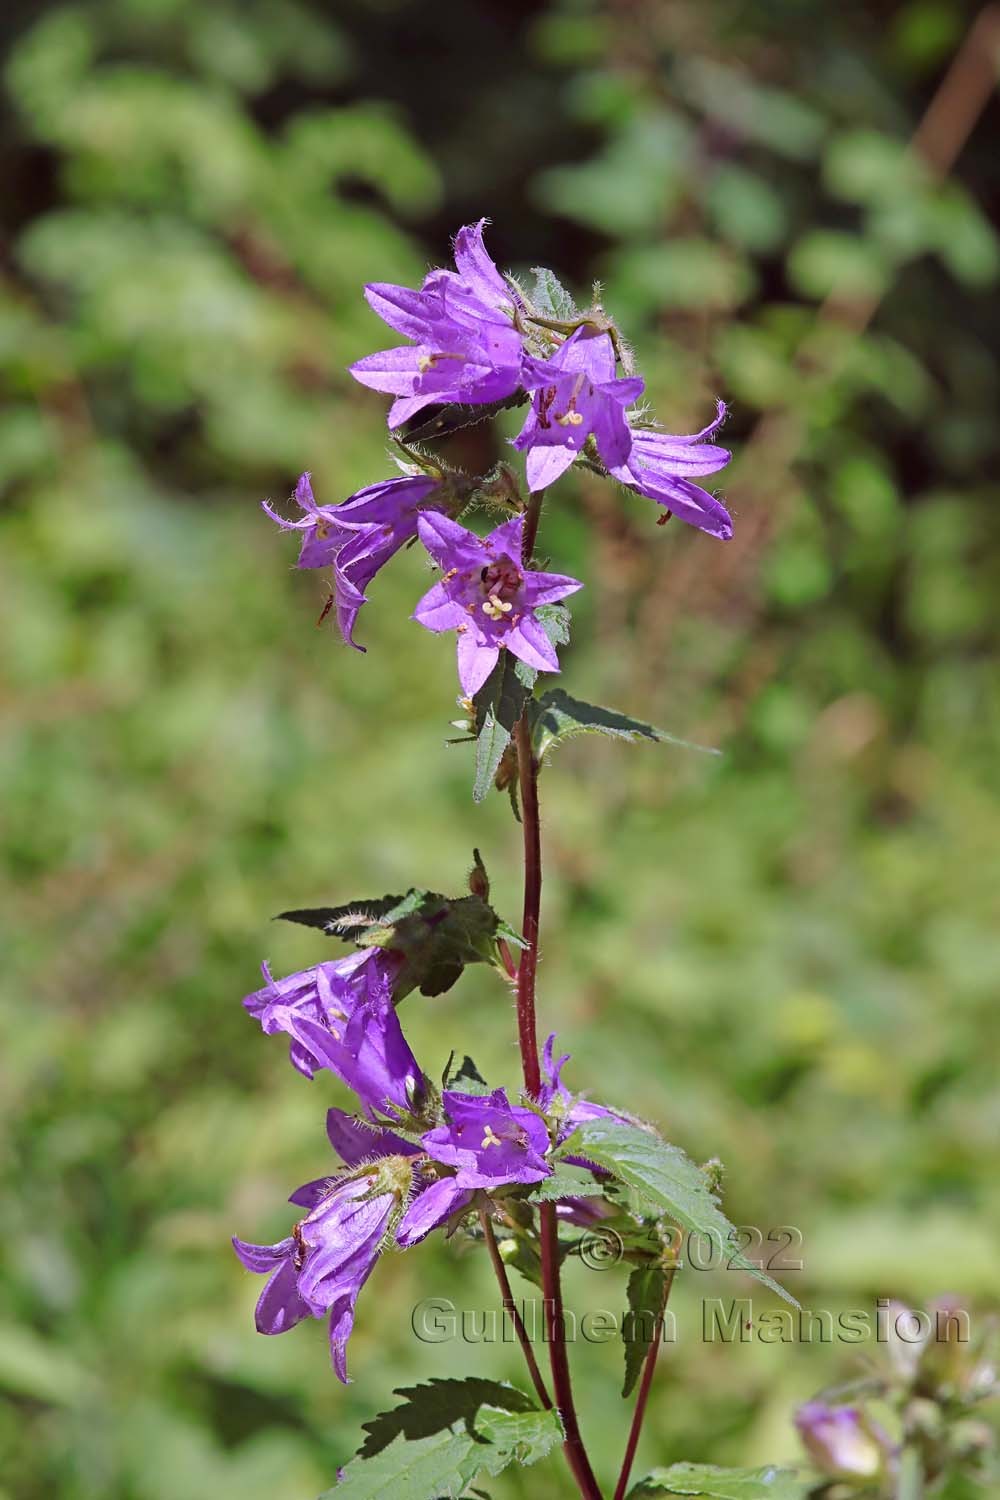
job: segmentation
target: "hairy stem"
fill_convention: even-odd
[[[552,1402],[540,1371],[512,1292],[506,1267],[501,1256],[489,1215],[485,1207],[480,1207],[479,1215],[484,1235],[501,1293],[503,1305],[511,1318],[528,1367],[533,1384],[543,1407],[550,1410]]]
[[[623,1461],[613,1500],[622,1500],[625,1495],[640,1436],[658,1357],[665,1313],[675,1273],[677,1267],[670,1267],[666,1273],[663,1295],[654,1326],[651,1343],[645,1360]]]

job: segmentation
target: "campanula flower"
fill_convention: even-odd
[[[365,590],[379,570],[417,531],[417,521],[420,510],[443,508],[453,499],[458,479],[402,474],[363,488],[338,505],[318,506],[312,490],[309,472],[301,474],[294,495],[302,513],[296,521],[280,516],[267,501],[262,504],[267,514],[283,529],[303,533],[297,565],[301,569],[333,567],[334,579],[333,595],[338,625],[346,643],[363,652],[352,636],[357,616],[366,599]]]
[[[545,361],[525,356],[521,383],[534,394],[531,410],[522,432],[513,441],[516,448],[526,452],[526,471],[530,490],[539,491],[554,483],[583,450],[588,438],[593,435],[600,456],[609,468],[626,463],[633,439],[624,411],[641,396],[645,383],[638,377],[616,378],[616,354],[609,334],[581,326]]]
[[[549,1146],[548,1132],[543,1120],[532,1110],[511,1106],[503,1088],[484,1096],[445,1091],[442,1101],[447,1122],[421,1136],[421,1147],[433,1159],[456,1169],[455,1181],[459,1189],[492,1188],[518,1183],[524,1184],[537,1182],[550,1175],[553,1169],[544,1158]]]
[[[479,404],[502,400],[514,393],[521,383],[522,341],[511,320],[516,298],[485,251],[482,239],[483,220],[460,231],[455,243],[457,272],[431,271],[419,291],[384,283],[369,284],[364,291],[370,306],[390,327],[415,342],[365,357],[351,366],[351,372],[361,384],[395,397],[388,419],[390,428],[398,427],[429,404],[451,402]]]
[[[390,1234],[391,1225],[409,1191],[412,1169],[405,1155],[392,1155],[349,1177],[308,1183],[291,1195],[290,1201],[309,1210],[286,1239],[267,1247],[232,1239],[238,1257],[249,1270],[270,1276],[256,1306],[255,1322],[259,1333],[276,1334],[286,1331],[307,1316],[319,1318],[328,1312],[331,1355],[337,1377],[347,1384],[346,1348],[353,1326],[356,1300]]]
[[[694,435],[675,435],[649,430],[631,429],[632,445],[625,463],[608,465],[614,477],[637,492],[654,500],[683,521],[723,540],[729,540],[734,530],[726,508],[706,490],[691,482],[691,476],[711,474],[724,467],[732,456],[725,448],[703,441],[718,430],[726,415],[726,405],[719,401],[716,420]]]
[[[403,1035],[392,1001],[392,986],[403,961],[401,955],[378,948],[370,948],[275,981],[263,965],[267,985],[245,998],[244,1005],[269,1035],[282,1030],[290,1036],[290,1059],[310,1079],[318,1069],[327,1068],[355,1091],[366,1115],[408,1113],[423,1090],[423,1075]]]
[[[806,1449],[815,1463],[825,1474],[846,1479],[871,1479],[881,1472],[892,1448],[887,1436],[858,1408],[849,1406],[833,1407],[821,1401],[812,1401],[800,1407],[795,1416],[795,1423]]]
[[[579,581],[566,576],[528,570],[521,564],[523,516],[504,523],[483,539],[440,514],[422,514],[418,523],[420,540],[445,574],[419,602],[412,616],[428,629],[437,632],[455,629],[458,635],[458,672],[463,693],[470,698],[482,687],[497,661],[504,647],[537,671],[559,672],[557,654],[535,612],[540,605],[563,599],[583,586]]]
[[[457,1176],[451,1175],[432,1181],[418,1193],[403,1216],[396,1232],[396,1242],[402,1248],[409,1248],[416,1244],[458,1212],[469,1205],[474,1194],[472,1189],[461,1185]]]

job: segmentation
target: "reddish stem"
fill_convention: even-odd
[[[538,794],[538,763],[533,750],[531,728],[526,708],[515,728],[524,848],[524,903],[522,933],[526,946],[520,958],[517,980],[517,1014],[519,1042],[526,1092],[537,1098],[541,1082],[536,1028],[535,997],[542,877],[540,824]],[[583,1500],[603,1500],[585,1450],[574,1406],[566,1344],[560,1277],[556,1208],[553,1202],[539,1205],[541,1274],[547,1339],[549,1344],[554,1399],[565,1431],[564,1452]],[[532,494],[525,516],[521,563],[527,568],[535,544],[543,494],[539,492]]]
[[[515,1302],[504,1262],[501,1256],[489,1215],[485,1208],[480,1207],[479,1213],[484,1235],[501,1293],[503,1305],[511,1318],[529,1370],[532,1381],[543,1407],[549,1410],[553,1405],[540,1371],[522,1319]]]
[[[676,1268],[671,1266],[667,1271],[661,1304],[654,1326],[652,1340],[645,1359],[637,1398],[621,1470],[614,1494],[613,1500],[624,1500],[627,1487],[639,1440],[658,1357],[665,1312]]]

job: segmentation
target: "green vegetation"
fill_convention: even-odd
[[[325,6],[292,0],[100,0],[27,9],[7,58],[10,253],[0,269],[0,745],[2,897],[0,1424],[1,1500],[314,1500],[359,1445],[362,1420],[413,1381],[455,1372],[456,1345],[418,1342],[410,1309],[429,1295],[475,1310],[496,1305],[488,1269],[437,1243],[388,1261],[361,1300],[348,1390],[334,1381],[320,1325],[269,1341],[253,1333],[254,1285],[227,1244],[285,1233],[284,1195],[327,1165],[317,1105],[344,1097],[291,1075],[280,1039],[266,1046],[239,1006],[265,956],[282,973],[340,947],[273,914],[411,886],[458,892],[479,846],[500,912],[516,923],[518,832],[504,795],[473,805],[474,747],[442,745],[456,716],[453,650],[407,619],[427,577],[410,551],[374,587],[355,656],[314,625],[325,595],[256,503],[286,495],[303,467],[326,503],[388,473],[378,403],[344,374],[384,333],[359,296],[364,279],[416,280],[460,223],[489,212],[497,259],[519,271],[543,261],[585,294],[593,277],[635,340],[651,398],[677,432],[701,426],[724,394],[737,462],[721,477],[738,535],[722,546],[595,482],[567,479],[542,522],[560,566],[586,580],[564,656],[564,691],[641,717],[633,746],[591,733],[553,746],[542,780],[546,870],[540,1009],[573,1056],[570,1080],[659,1123],[696,1162],[717,1151],[726,1165],[726,1211],[738,1224],[801,1229],[804,1270],[781,1278],[803,1305],[839,1311],[957,1291],[983,1310],[996,1295],[995,1221],[1000,1207],[996,891],[1000,889],[997,428],[1000,243],[988,219],[1000,172],[980,132],[942,185],[903,150],[967,24],[957,2],[908,0],[880,27],[861,7],[676,4],[429,7],[407,0]],[[703,1297],[782,1305],[744,1276],[690,1270],[676,1281],[678,1344],[665,1350],[639,1464],[794,1462],[793,1406],[856,1368],[849,1346],[702,1342]],[[473,1031],[484,1076],[513,1075],[511,1002],[493,973],[478,965],[445,995],[406,999],[407,1036],[432,1076],[447,1065],[446,1035]],[[612,1472],[623,1444],[621,1345],[613,1341],[570,1351],[596,1467]],[[625,1273],[570,1268],[575,1302],[623,1314]],[[472,1373],[521,1380],[516,1345],[465,1345]],[[682,739],[722,748],[722,757],[644,743],[646,717]],[[503,437],[479,426],[455,440],[482,469]],[[534,1493],[516,1466],[488,1486],[497,1499]]]

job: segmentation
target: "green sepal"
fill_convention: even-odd
[[[581,316],[570,293],[564,288],[556,276],[550,269],[543,267],[532,267],[532,273],[535,279],[530,296],[532,307],[541,317],[559,322],[571,323],[579,320]]]
[[[556,745],[578,734],[596,733],[634,743],[642,740],[663,743],[718,756],[718,750],[681,739],[662,729],[614,710],[589,704],[572,697],[561,688],[547,690],[531,707],[532,741],[535,754],[540,761]]]
[[[638,1482],[628,1493],[627,1500],[655,1500],[664,1495],[701,1497],[705,1500],[806,1500],[816,1485],[816,1479],[791,1469],[768,1466],[754,1469],[742,1468],[723,1468],[712,1465],[681,1462],[654,1470]]]

